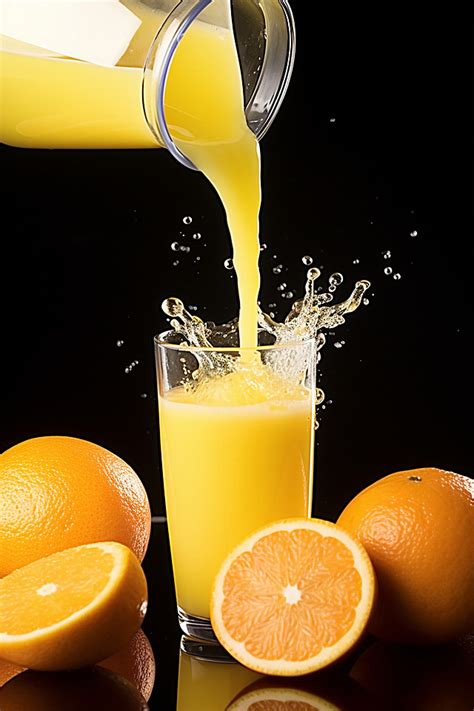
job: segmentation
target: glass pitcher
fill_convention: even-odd
[[[0,0],[0,85],[1,95],[0,139],[7,145],[36,148],[167,148],[184,166],[195,167],[178,149],[167,123],[167,115],[174,109],[166,102],[166,89],[176,51],[186,33],[195,33],[194,53],[206,52],[206,39],[233,28],[241,70],[245,111],[248,124],[259,140],[266,133],[280,106],[287,89],[294,62],[295,36],[293,17],[287,0],[229,0],[202,0]],[[182,82],[193,82],[194,60],[190,53]]]

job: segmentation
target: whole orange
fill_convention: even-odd
[[[338,523],[359,539],[366,549],[374,567],[378,583],[378,600],[370,626],[371,631],[379,637],[388,641],[423,643],[435,643],[451,640],[474,629],[474,499],[474,482],[465,476],[434,468],[424,468],[394,473],[381,479],[359,493],[347,506],[338,519]]]
[[[151,514],[146,492],[138,476],[129,465],[116,455],[100,446],[77,438],[58,436],[47,436],[27,440],[12,447],[0,455],[0,578],[18,568],[57,551],[84,544],[105,541],[116,541],[129,547],[141,561],[144,557],[150,536]]]

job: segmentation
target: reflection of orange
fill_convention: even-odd
[[[459,645],[452,645],[441,647],[413,647],[388,645],[376,641],[355,663],[350,674],[363,687],[378,698],[379,708],[413,709],[415,711],[466,711],[472,708],[474,697],[474,678],[472,665]]]
[[[377,711],[382,711],[382,707],[375,705],[373,697],[369,694],[353,680],[340,673],[315,672],[317,673],[289,681],[274,677],[267,677],[250,685],[241,691],[226,708],[226,711]]]
[[[111,540],[119,542],[131,548],[141,561],[144,557],[149,538],[151,518],[147,495],[136,473],[119,457],[98,445],[77,438],[48,436],[28,440],[16,445],[0,455],[0,528],[2,535],[0,550],[0,578],[13,570],[57,551],[88,543]]]
[[[128,644],[117,653],[105,660],[99,663],[99,666],[109,669],[125,678],[133,684],[140,692],[147,702],[150,697],[153,689],[155,678],[155,660],[152,648],[150,642],[141,628],[132,638]]]
[[[25,667],[20,666],[12,663],[5,660],[0,659],[0,688],[5,685],[8,681],[25,670]]]
[[[371,630],[382,639],[404,642],[444,642],[472,630],[474,626],[474,498],[474,482],[463,476],[437,469],[428,468],[395,473],[376,482],[357,495],[348,505],[338,519],[338,523],[359,539],[367,550],[375,569],[379,587],[378,602],[371,625]]]
[[[128,547],[114,542],[85,545],[59,552],[23,567],[0,580],[0,657],[29,668],[49,671],[80,667],[100,661],[124,645],[140,627],[146,610],[147,600],[147,585],[140,563]]]
[[[129,682],[108,670],[95,667],[73,672],[47,673],[27,671],[14,678],[0,690],[0,711],[83,711],[100,709],[118,711],[145,711],[148,707],[139,693]]]
[[[258,672],[283,676],[305,674],[328,665],[341,657],[357,642],[364,630],[372,607],[374,595],[374,578],[371,564],[364,549],[342,529],[330,523],[314,519],[292,519],[268,525],[248,538],[232,552],[222,566],[216,579],[211,605],[211,618],[214,631],[226,650],[246,666]]]
[[[297,688],[281,687],[271,687],[269,684],[267,687],[253,690],[248,692],[241,696],[228,707],[226,711],[341,711],[340,707],[338,707],[311,693]]]

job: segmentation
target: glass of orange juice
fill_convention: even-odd
[[[278,519],[311,516],[312,499],[315,413],[316,343],[312,339],[302,342],[258,346],[254,349],[230,348],[200,348],[182,345],[182,337],[174,338],[169,332],[155,338],[162,464],[169,535],[180,627],[187,634],[201,639],[215,640],[209,618],[209,605],[214,579],[224,559],[241,540],[258,528]]]

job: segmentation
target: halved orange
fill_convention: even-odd
[[[33,669],[49,671],[73,668],[93,664],[111,655],[127,643],[140,626],[146,611],[147,599],[146,579],[137,558],[128,547],[113,541],[80,546],[62,551],[36,561],[16,570],[0,580],[0,658]]]
[[[375,592],[375,579],[371,563],[362,545],[339,526],[323,520],[302,518],[281,521],[268,525],[250,536],[231,553],[222,565],[215,582],[211,602],[211,620],[214,631],[220,642],[233,657],[249,668],[262,673],[283,676],[306,674],[329,665],[351,649],[364,632],[372,609]]]

